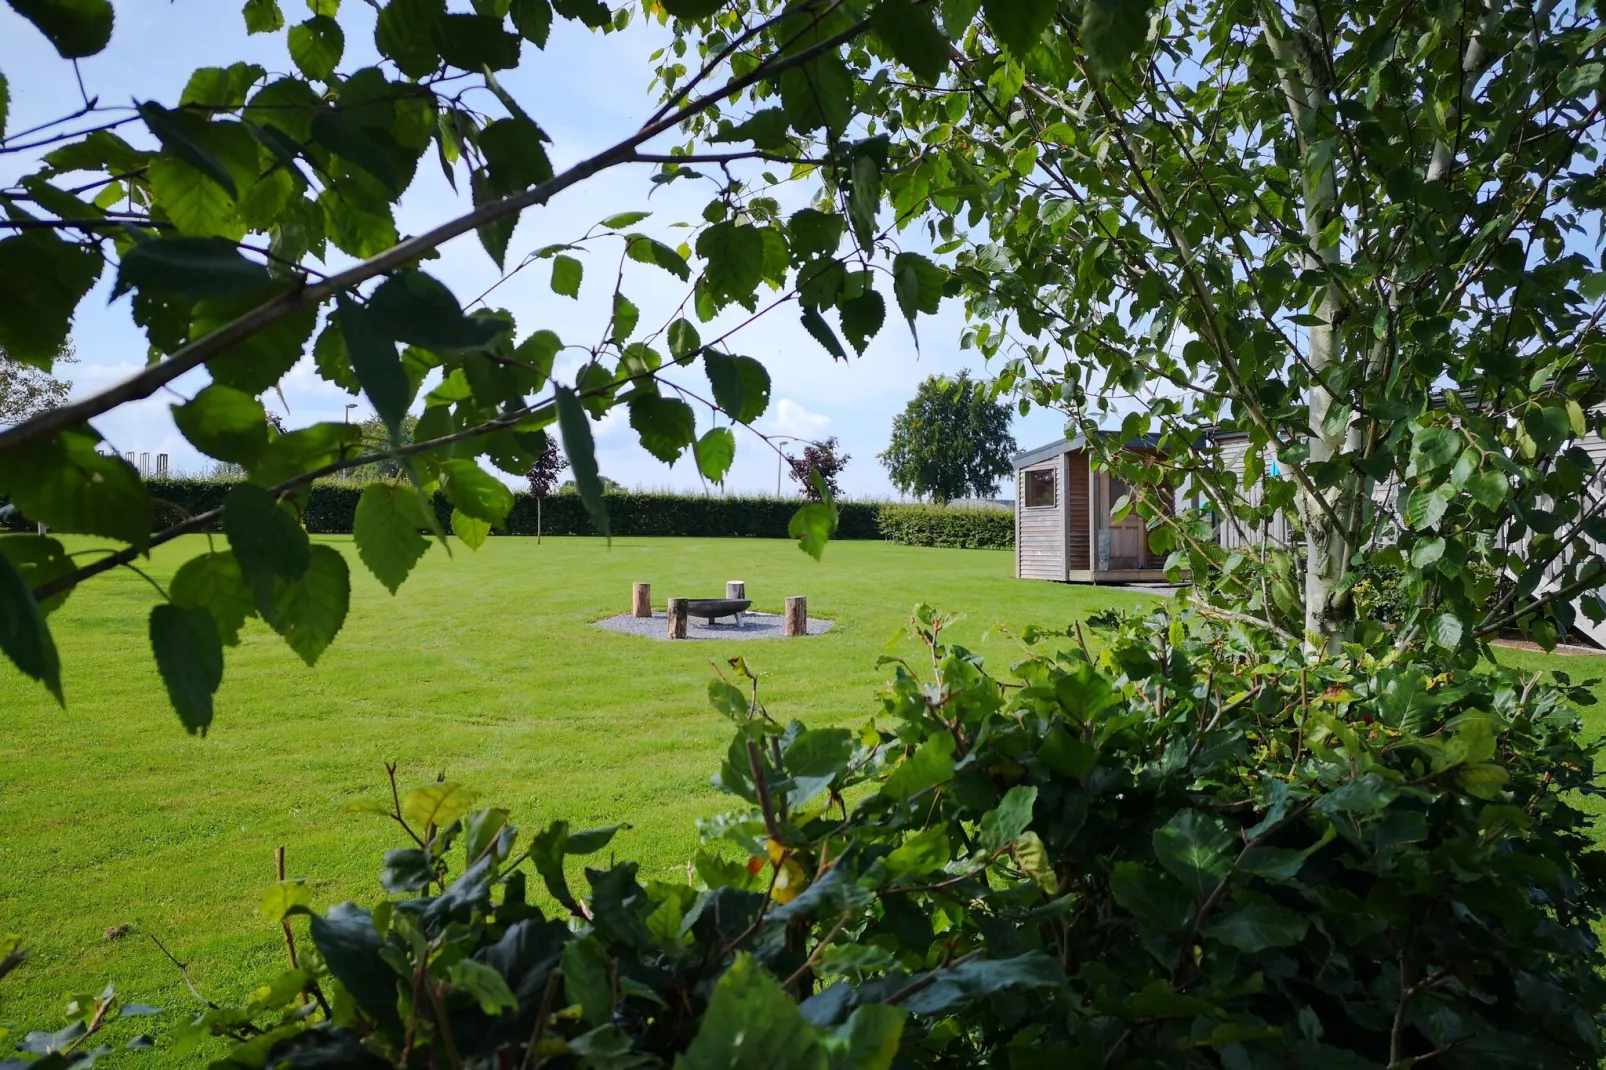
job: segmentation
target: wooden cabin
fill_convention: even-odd
[[[1111,506],[1129,492],[1118,476],[1092,468],[1085,438],[1080,435],[1014,456],[1016,487],[1016,578],[1066,582],[1101,583],[1166,582],[1163,554],[1151,553],[1147,528],[1136,511],[1130,511],[1118,524],[1111,519]],[[1153,453],[1153,445],[1141,440],[1124,448]]]

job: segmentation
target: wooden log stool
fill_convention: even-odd
[[[785,599],[785,612],[783,630],[783,637],[798,637],[807,635],[807,601],[805,596],[796,596]]]

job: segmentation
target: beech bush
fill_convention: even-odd
[[[733,739],[714,779],[738,808],[705,821],[685,880],[649,879],[630,861],[626,828],[572,829],[560,820],[531,836],[455,782],[433,783],[362,807],[395,820],[404,842],[384,855],[379,897],[315,911],[310,887],[294,881],[268,888],[262,911],[294,932],[297,964],[238,1003],[205,1010],[180,1035],[181,1052],[214,1033],[234,1040],[227,1066],[502,1066],[736,1068],[1307,1066],[1579,1067],[1600,1059],[1606,986],[1597,935],[1606,872],[1575,799],[1592,781],[1598,745],[1580,742],[1576,685],[1361,652],[1310,663],[1275,638],[1177,608],[1103,621],[1096,653],[1081,631],[1022,633],[1012,668],[995,676],[976,653],[947,641],[944,616],[919,606],[910,624],[919,654],[883,659],[893,670],[871,725],[814,729],[770,717],[753,670],[740,658],[708,686],[712,705],[733,722]]]

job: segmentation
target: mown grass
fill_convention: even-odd
[[[1014,645],[990,626],[1061,622],[1112,604],[1138,605],[1140,594],[1013,581],[1009,552],[915,549],[868,543],[833,543],[818,565],[786,541],[720,540],[493,539],[477,553],[434,547],[394,598],[366,573],[348,539],[330,538],[352,561],[353,601],[343,632],[312,670],[258,621],[229,652],[213,730],[206,738],[185,736],[168,706],[145,641],[146,616],[156,596],[144,579],[124,570],[77,590],[51,621],[65,667],[66,711],[8,665],[0,666],[0,931],[22,934],[33,957],[0,985],[0,1021],[33,1027],[55,1022],[66,995],[116,982],[127,997],[173,1009],[161,1029],[195,1006],[177,972],[143,933],[155,934],[181,960],[202,992],[236,997],[283,965],[281,937],[255,914],[259,891],[273,879],[273,850],[286,844],[291,875],[308,877],[320,905],[376,896],[379,856],[400,834],[381,818],[344,812],[351,801],[383,794],[385,761],[398,760],[404,788],[444,773],[512,811],[525,830],[562,816],[580,826],[630,822],[614,847],[654,876],[682,868],[696,840],[694,820],[726,805],[708,783],[728,739],[727,724],[705,701],[711,663],[741,652],[764,677],[763,698],[775,716],[818,724],[867,720],[886,672],[874,664],[919,600],[968,616],[955,630],[962,641],[1006,659]],[[666,643],[602,631],[589,622],[628,609],[631,581],[649,581],[659,606],[668,594],[721,594],[726,579],[744,579],[758,609],[777,610],[787,595],[807,594],[811,613],[837,621],[824,637],[793,641]],[[160,547],[145,570],[159,584],[205,544],[198,536]],[[134,931],[109,941],[104,931],[123,924]],[[165,1064],[159,1052],[139,1065]]]
[[[145,641],[145,620],[155,592],[131,571],[101,577],[77,592],[51,620],[63,658],[69,707],[63,712],[36,685],[0,664],[0,931],[22,934],[33,957],[0,985],[0,1022],[37,1027],[55,1023],[66,996],[115,981],[127,997],[171,1009],[156,1031],[164,1033],[196,1007],[175,969],[144,934],[156,935],[184,962],[199,990],[232,1000],[283,966],[282,937],[255,914],[259,893],[273,878],[273,850],[286,844],[291,875],[308,878],[319,905],[376,897],[379,854],[401,841],[382,818],[345,812],[351,802],[384,794],[384,762],[397,760],[404,789],[443,772],[505,806],[526,831],[559,816],[583,826],[628,821],[614,848],[656,877],[682,868],[695,842],[694,820],[726,805],[708,781],[728,740],[727,725],[704,699],[712,662],[740,652],[764,675],[763,698],[774,716],[818,724],[866,721],[886,671],[874,665],[919,600],[965,615],[956,638],[1001,661],[1015,648],[993,625],[1060,624],[1109,605],[1137,606],[1146,596],[1128,591],[1014,581],[1009,552],[915,549],[870,543],[834,543],[818,565],[787,542],[748,540],[548,539],[493,539],[477,553],[432,549],[396,598],[384,591],[357,561],[350,539],[330,538],[352,563],[353,601],[344,630],[316,668],[308,669],[260,622],[230,652],[213,731],[206,739],[184,735],[166,701]],[[628,609],[630,582],[650,581],[659,606],[668,594],[719,594],[726,579],[744,579],[759,609],[778,610],[784,596],[806,593],[812,614],[837,621],[827,636],[801,641],[669,644],[594,629],[589,622]],[[1606,676],[1606,658],[1560,658],[1509,651],[1513,665]],[[160,584],[205,543],[198,536],[159,548],[145,571]],[[170,1065],[161,1052],[138,1059],[141,1067]],[[125,925],[129,935],[107,940],[106,929]]]

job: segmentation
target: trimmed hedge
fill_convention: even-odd
[[[1000,549],[1012,549],[1015,541],[1014,514],[1011,510],[957,508],[922,505],[889,505],[881,506],[877,519],[881,536],[889,541],[912,546]]]
[[[622,536],[786,538],[789,521],[802,502],[792,499],[721,497],[625,492],[606,495],[613,534]],[[908,545],[977,548],[1008,548],[1013,546],[1013,513],[1006,511],[953,509],[852,501],[841,503],[837,538],[859,540],[883,539]],[[234,483],[199,479],[151,479],[146,484],[155,503],[155,528],[163,529],[189,516],[218,509]],[[323,481],[310,487],[302,517],[307,530],[316,534],[350,534],[362,485]],[[541,529],[545,535],[593,535],[597,533],[577,494],[549,495],[541,504]],[[534,497],[518,492],[503,535],[536,535],[537,507]],[[451,506],[438,494],[433,504],[444,528],[449,526]],[[11,527],[20,530],[29,526],[20,518],[13,518]]]

